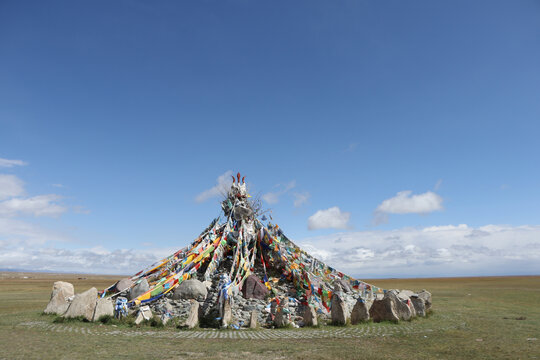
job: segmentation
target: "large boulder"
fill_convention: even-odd
[[[150,289],[149,286],[148,282],[146,278],[143,278],[134,286],[129,290],[128,297],[129,300],[132,300],[145,293]]]
[[[57,281],[55,282],[54,282],[52,291],[51,296],[51,300],[58,293],[62,291],[66,297],[70,297],[74,295],[74,286],[70,283],[62,281]]]
[[[411,296],[411,301],[414,308],[417,316],[425,317],[426,316],[426,312],[425,301],[417,296],[413,296],[412,298]]]
[[[356,324],[363,322],[365,322],[369,320],[369,310],[368,306],[365,301],[361,298],[359,298],[354,306],[352,311],[351,314],[351,324],[355,325]]]
[[[63,315],[67,310],[69,306],[69,301],[68,303],[67,299],[62,292],[60,292],[54,297],[50,300],[46,307],[44,311],[45,314],[52,314]]]
[[[121,292],[125,291],[129,289],[133,286],[133,281],[129,278],[125,278],[120,280],[115,284],[115,292]]]
[[[428,311],[431,309],[432,303],[432,294],[424,289],[422,291],[418,292],[418,298],[423,299],[425,304],[425,308],[427,312]]]
[[[69,306],[68,298],[74,295],[74,288],[72,284],[67,282],[57,281],[53,285],[50,301],[44,311],[44,313],[48,314],[52,314],[63,315],[67,310]]]
[[[112,300],[109,298],[99,298],[97,300],[93,316],[92,321],[98,321],[101,316],[109,315],[110,316],[114,316],[114,306]]]
[[[309,305],[305,310],[303,317],[303,320],[304,326],[318,326],[318,320],[316,311],[313,305]]]
[[[385,297],[391,298],[393,302],[394,301],[397,314],[400,320],[404,320],[407,321],[411,319],[411,318],[415,316],[414,308],[412,304],[411,305],[410,300],[407,296],[404,300],[398,296],[395,291],[390,291],[385,294]],[[401,296],[404,297],[404,295]]]
[[[399,298],[404,301],[405,301],[409,300],[411,296],[416,296],[417,294],[410,290],[402,290],[397,293],[398,298]]]
[[[333,293],[331,301],[331,319],[333,324],[338,325],[345,325],[347,321],[348,313],[347,306],[338,293]]]
[[[195,300],[191,299],[190,302],[190,306],[189,315],[184,325],[191,329],[195,327],[199,324],[199,303]]]
[[[193,279],[183,281],[174,291],[173,296],[173,300],[189,299],[193,299],[199,301],[204,301],[206,298],[208,292],[206,287],[200,280]]]
[[[66,312],[63,316],[67,318],[77,317],[82,316],[88,321],[92,321],[96,304],[98,290],[94,287],[84,292],[75,295]]]
[[[369,315],[373,320],[375,322],[387,321],[398,322],[400,318],[399,318],[395,302],[393,297],[387,296],[386,295],[381,299],[376,299],[373,303],[369,311]]]
[[[252,274],[247,277],[243,285],[242,290],[243,297],[247,299],[251,299],[252,298],[260,300],[264,300],[270,291],[267,288],[257,276]]]

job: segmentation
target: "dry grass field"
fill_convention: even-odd
[[[48,301],[53,282],[60,279],[74,283],[76,293],[94,286],[101,290],[115,281],[118,277],[85,275],[18,273],[0,273],[0,359],[215,359],[247,358],[252,359],[387,359],[540,359],[540,277],[507,277],[373,280],[371,282],[384,288],[427,289],[433,293],[434,311],[430,317],[397,324],[363,324],[344,328],[328,326],[312,329],[251,331],[216,330],[212,333],[207,330],[186,331],[173,328],[155,328],[148,326],[135,328],[79,322],[54,323],[55,316],[40,315]],[[209,335],[214,338],[197,338]]]

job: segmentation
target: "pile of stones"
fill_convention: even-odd
[[[159,317],[164,324],[173,319],[180,325],[190,328],[197,326],[206,327],[229,327],[238,329],[244,327],[293,327],[316,326],[321,322],[338,325],[353,324],[370,321],[378,322],[385,321],[398,322],[402,320],[407,321],[417,316],[424,317],[430,311],[432,304],[431,294],[425,290],[415,292],[408,290],[389,290],[373,299],[363,299],[353,290],[336,281],[334,285],[330,313],[315,310],[313,306],[300,303],[295,297],[296,291],[290,282],[280,281],[273,284],[271,293],[256,274],[250,275],[245,281],[241,290],[226,299],[218,300],[220,275],[216,274],[211,281],[202,282],[196,279],[186,280],[171,292],[146,306],[130,309],[129,313],[136,316],[136,324],[153,317]],[[80,294],[74,294],[73,284],[59,281],[54,283],[50,301],[44,312],[69,317],[82,317],[88,321],[97,321],[103,315],[114,316],[114,305],[111,299],[97,297],[98,291],[94,287]],[[116,285],[117,290],[128,299],[134,299],[149,288],[145,279],[135,286],[127,279],[122,279]]]

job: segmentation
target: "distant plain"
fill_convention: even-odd
[[[120,276],[6,272],[0,272],[0,359],[84,359],[88,358],[115,359],[222,359],[236,358],[267,359],[291,358],[298,359],[386,359],[540,359],[540,276],[447,278],[427,279],[377,279],[368,281],[380,287],[417,290],[426,289],[433,293],[433,314],[429,317],[396,324],[362,324],[349,327],[365,335],[351,338],[331,337],[312,338],[258,339],[218,339],[177,338],[173,335],[180,330],[173,327],[155,328],[148,326],[137,328],[124,328],[92,323],[71,322],[60,331],[53,331],[55,316],[40,315],[49,299],[53,281],[61,280],[73,283],[77,293],[94,286],[103,289],[116,281]],[[97,335],[104,329],[118,329],[113,336]],[[335,331],[335,327],[323,326],[315,331]],[[41,326],[24,326],[33,322]],[[235,330],[218,330],[219,334]],[[294,330],[300,335],[307,330]]]

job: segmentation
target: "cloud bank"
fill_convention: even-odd
[[[450,276],[529,275],[540,274],[540,225],[530,226],[489,225],[478,227],[472,227],[462,224],[419,228],[407,228],[384,231],[345,232],[295,241],[299,246],[321,260],[343,272],[360,279],[394,277],[427,277]],[[5,268],[47,271],[66,271],[117,274],[133,274],[178,249],[172,248],[135,250],[131,249],[108,250],[103,248],[65,249],[34,245],[53,239],[59,240],[59,234],[43,234],[22,224],[20,228],[11,232],[19,232],[19,242],[0,241],[0,267]],[[18,226],[12,223],[13,229]]]
[[[25,215],[42,216],[57,217],[67,210],[65,207],[56,202],[62,197],[54,194],[49,194],[47,195],[41,195],[28,198],[13,198],[0,202],[0,216],[8,216]]]
[[[381,277],[412,277],[535,274],[540,274],[540,226],[536,225],[515,226],[497,225],[488,225],[475,228],[462,224],[428,227],[419,229],[411,228],[383,231],[348,232],[306,239],[296,242],[303,248],[315,256],[342,271],[358,278]]]
[[[73,249],[41,248],[35,249],[20,247],[4,249],[3,250],[0,243],[0,264],[3,269],[18,269],[38,271],[67,272],[86,273],[109,274],[118,274],[131,275],[148,266],[160,259],[174,252],[175,251],[170,249],[162,250],[150,250],[146,251],[129,249],[118,249],[110,251],[100,247],[85,249]]]

